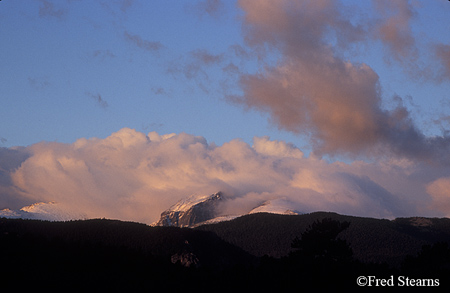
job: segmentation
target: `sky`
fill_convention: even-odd
[[[38,203],[40,208],[83,217],[106,217],[150,223],[157,220],[160,213],[181,198],[194,194],[211,194],[221,190],[230,198],[226,213],[244,212],[264,201],[280,199],[303,212],[324,210],[353,215],[386,218],[406,216],[450,216],[450,19],[450,2],[442,0],[304,1],[239,0],[235,1],[205,0],[198,1],[78,0],[2,0],[0,4],[0,207],[5,213]]]

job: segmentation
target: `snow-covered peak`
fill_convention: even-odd
[[[6,209],[0,210],[0,217],[11,218],[34,219],[54,221],[64,221],[71,220],[87,218],[84,215],[71,212],[64,208],[60,204],[53,202],[39,202],[28,206],[26,206],[18,210],[14,210]]]
[[[217,192],[217,193],[210,195],[195,195],[195,194],[188,197],[180,200],[168,209],[168,211],[176,212],[185,211],[186,211],[199,204],[208,200],[216,199],[222,197],[221,192]]]
[[[264,213],[262,212],[269,213],[281,214],[294,215],[301,214],[300,212],[296,211],[292,208],[292,203],[289,202],[282,198],[278,198],[278,199],[269,200],[264,202],[250,211],[249,214],[258,213]]]
[[[218,206],[222,201],[223,199],[221,191],[211,195],[193,195],[179,201],[162,213],[159,221],[153,225],[160,226],[192,227],[200,223],[214,218],[218,216]]]
[[[246,214],[261,213],[269,213],[293,215],[299,214],[301,213],[294,209],[295,204],[283,198],[277,198],[263,202],[259,205],[255,207],[250,211],[238,214],[229,214],[225,215],[222,213],[221,205],[229,200],[220,192],[210,195],[192,195],[179,201],[162,213],[159,221],[153,224],[153,225],[159,226],[195,227],[201,225],[214,223],[231,220],[235,218]],[[228,212],[232,211],[229,207],[228,205]]]

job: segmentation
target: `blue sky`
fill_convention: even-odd
[[[198,4],[192,1],[28,1],[2,1],[0,8],[1,36],[2,42],[1,73],[2,119],[1,134],[3,147],[24,146],[43,141],[72,142],[81,137],[105,137],[125,126],[144,132],[156,131],[164,133],[183,132],[204,136],[210,141],[219,144],[234,138],[241,138],[250,142],[254,135],[268,135],[280,138],[295,138],[269,125],[264,114],[247,111],[226,101],[220,83],[229,78],[223,73],[223,68],[235,59],[231,54],[231,46],[243,43],[238,9],[232,1],[228,2],[221,8],[223,12],[211,15],[198,9]],[[224,55],[220,64],[205,65],[196,63],[193,53],[198,51],[214,55]],[[255,70],[255,66],[246,60],[243,65],[250,70]],[[230,81],[231,90],[240,90]],[[156,49],[146,45],[157,44]],[[236,65],[240,67],[240,60],[235,60]]]
[[[297,0],[179,1],[97,0],[2,0],[0,4],[0,209],[16,209],[35,203],[60,203],[62,209],[76,214],[82,212],[90,217],[113,217],[147,222],[156,220],[160,212],[181,198],[196,193],[211,194],[221,190],[233,198],[237,207],[249,207],[265,200],[281,198],[303,211],[326,210],[350,214],[383,217],[417,215],[450,216],[450,166],[450,2],[442,0],[377,0],[369,1]]]
[[[240,138],[250,143],[253,137],[263,135],[292,142],[306,151],[310,146],[304,136],[289,132],[268,121],[269,115],[265,111],[258,112],[227,101],[226,94],[241,92],[237,75],[225,73],[228,64],[239,72],[258,72],[265,64],[277,62],[277,52],[273,53],[260,63],[255,57],[243,58],[233,53],[238,47],[250,54],[254,48],[246,46],[242,20],[244,12],[235,1],[37,1],[6,1],[0,4],[0,35],[2,42],[0,93],[2,98],[0,135],[2,139],[2,147],[25,146],[41,141],[72,142],[81,137],[105,137],[125,126],[144,132],[177,133],[183,132],[203,136],[209,141],[219,145],[234,138]],[[389,106],[394,95],[402,97],[419,127],[428,134],[435,135],[441,131],[436,122],[436,113],[448,115],[449,105],[444,104],[450,88],[448,82],[419,81],[408,75],[399,63],[386,57],[386,48],[374,40],[345,53],[353,62],[363,62],[372,67],[379,76],[385,105]],[[410,23],[420,54],[419,62],[432,66],[437,61],[428,58],[429,43],[450,43],[448,14],[450,6],[444,1],[412,1],[416,15]],[[357,5],[362,17],[371,14],[372,4],[344,1],[342,5]],[[200,60],[202,54],[218,57],[208,64]]]

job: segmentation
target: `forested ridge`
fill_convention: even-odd
[[[66,292],[94,289],[116,292],[157,289],[160,285],[170,292],[191,289],[222,291],[231,290],[276,290],[280,292],[303,288],[357,288],[356,278],[361,275],[382,277],[406,275],[410,277],[440,279],[439,287],[449,287],[447,279],[450,274],[449,219],[424,219],[420,218],[398,219],[394,221],[352,217],[329,213],[314,213],[309,215],[289,216],[270,214],[257,214],[245,216],[230,221],[194,228],[154,227],[139,223],[102,219],[60,222],[14,219],[0,219],[0,277],[3,288],[39,289],[62,290]]]
[[[350,223],[349,227],[340,233],[339,237],[347,241],[353,250],[354,257],[363,262],[386,263],[398,266],[406,255],[415,255],[420,251],[423,245],[430,245],[437,242],[450,242],[450,218],[401,218],[393,220],[358,217],[342,215],[328,212],[316,212],[302,215],[286,215],[262,213],[242,216],[231,221],[216,223],[217,224],[199,226],[197,230],[212,231],[223,239],[242,248],[254,255],[259,256],[267,255],[279,258],[288,255],[291,250],[291,244],[293,239],[305,231],[314,221],[329,218],[339,221],[346,221]]]

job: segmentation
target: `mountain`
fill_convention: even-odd
[[[220,207],[228,200],[221,191],[210,195],[192,195],[179,201],[162,213],[159,221],[153,224],[155,226],[193,227],[205,224],[208,224],[231,220],[243,215],[222,215]],[[300,213],[291,209],[288,201],[281,198],[278,199],[270,200],[263,202],[247,212],[249,214],[265,212],[265,213],[286,214],[294,215]]]
[[[223,200],[223,196],[221,192],[210,195],[194,195],[179,201],[161,214],[161,219],[154,225],[159,226],[190,227],[205,221],[215,218],[218,214],[218,206]]]
[[[82,214],[75,214],[62,207],[61,205],[55,202],[39,202],[28,206],[22,207],[21,209],[17,210],[6,209],[0,210],[0,217],[10,218],[33,219],[55,221],[64,221],[76,219],[83,219],[87,217]]]
[[[248,214],[259,213],[269,213],[276,214],[293,215],[297,215],[302,213],[294,209],[290,206],[293,205],[288,201],[282,198],[276,198],[278,199],[269,200],[264,202],[251,210]]]

